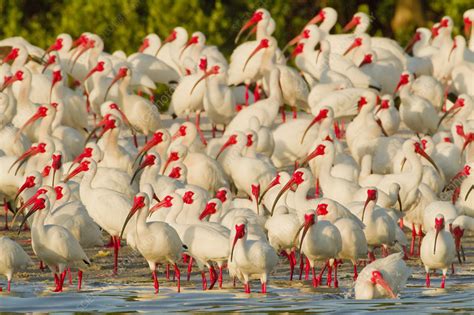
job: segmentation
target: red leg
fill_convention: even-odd
[[[256,102],[260,100],[260,96],[259,85],[257,82],[254,90],[254,102]]]
[[[170,266],[171,265],[167,264],[166,269],[166,280],[169,281],[170,279]]]
[[[7,292],[11,292],[11,280],[8,280],[7,288]],[[1,289],[0,291],[1,293]]]
[[[114,243],[115,245],[114,240],[115,239],[111,236],[108,244],[105,245],[105,247],[110,248],[114,248]]]
[[[72,285],[72,275],[70,267],[69,269],[68,267],[67,272],[69,279],[69,285]]]
[[[177,264],[175,263],[174,265],[175,273],[177,280],[177,292],[180,293],[180,271]]]
[[[286,115],[284,106],[281,106],[280,109],[282,121],[284,124],[286,121]]]
[[[327,282],[327,286],[330,287],[331,287],[332,279],[332,273],[333,267],[329,265],[328,268]]]
[[[202,287],[203,291],[207,290],[207,282],[206,275],[204,271],[201,271],[202,281]]]
[[[261,293],[265,293],[263,294],[267,293],[267,290],[266,283],[262,283],[261,285],[262,291]]]
[[[296,106],[292,106],[293,115],[293,119],[296,119],[297,117],[297,110]]]
[[[416,231],[415,226],[412,222],[412,234],[410,250],[410,256],[414,256],[415,243],[416,237]]]
[[[43,261],[40,261],[39,265],[39,269],[42,271],[45,270],[46,266],[45,268]]]
[[[250,294],[251,292],[250,288],[250,284],[249,283],[245,283],[247,284],[244,284],[245,292],[246,293]]]
[[[300,257],[300,269],[299,280],[302,280],[302,275],[304,267],[303,256],[304,256],[301,252]]]
[[[309,280],[310,264],[310,262],[308,258],[306,257],[305,273],[305,280]]]
[[[245,106],[249,106],[249,84],[245,84]]]
[[[335,262],[334,277],[334,287],[337,288],[338,288],[338,279],[337,274],[338,266],[339,262],[337,261]]]
[[[78,272],[78,291],[80,291],[82,287],[82,282],[83,272],[84,271],[80,270]]]
[[[191,256],[189,256],[189,260],[187,270],[187,281],[190,281],[190,276],[192,271],[193,257]]]
[[[324,266],[318,276],[318,285],[322,283],[322,278],[326,269],[328,266],[328,262],[326,262]]]
[[[426,274],[426,279],[425,284],[426,282],[426,287],[429,288],[430,286],[430,275],[428,271]]]
[[[356,281],[358,277],[357,265],[355,263],[353,266],[353,271],[354,275],[353,276],[353,280]]]
[[[152,273],[154,284],[155,294],[159,293],[159,282],[157,277],[156,270],[153,270]]]
[[[443,274],[441,283],[440,288],[444,289],[445,287],[446,275]]]
[[[4,230],[9,230],[8,221],[8,216],[9,208],[6,198],[4,198],[4,205],[5,221]]]
[[[294,280],[293,279],[294,269],[296,264],[296,260],[294,256],[294,252],[291,252],[289,256],[288,255],[290,267],[290,281]]]
[[[374,251],[368,251],[368,257],[370,262],[372,262],[376,260],[375,256],[373,252]]]
[[[313,265],[312,270],[312,284],[315,289],[318,285],[318,281],[315,274],[315,268]]]
[[[196,115],[196,127],[200,137],[201,141],[204,145],[207,145],[207,142],[200,127],[200,112],[197,112]]]
[[[118,236],[113,236],[114,248],[114,262],[113,275],[117,275],[118,271],[118,256],[120,245],[120,240]]]
[[[420,252],[422,240],[424,235],[423,236],[422,227],[420,224],[419,229],[418,237],[419,237],[418,241],[417,256],[420,256]]]
[[[222,289],[223,279],[223,266],[219,266],[219,278],[218,276],[219,289]]]
[[[316,178],[315,190],[315,194],[318,199],[320,196],[320,187],[319,178]]]
[[[210,283],[209,290],[213,289],[214,286],[217,281],[217,274],[213,266],[211,265],[209,269],[210,277],[211,285]]]
[[[59,292],[60,282],[59,278],[56,272],[54,275],[55,286],[55,290],[54,288],[53,292]]]

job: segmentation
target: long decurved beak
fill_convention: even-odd
[[[433,250],[433,255],[437,254],[436,253],[436,249],[438,236],[441,229],[442,228],[436,227],[436,231]]]
[[[79,51],[73,61],[73,63],[71,67],[71,72],[73,70],[75,65],[80,57],[81,56],[88,50],[94,47],[94,40],[88,40],[87,42],[83,44],[83,45],[79,50]]]
[[[467,201],[467,200],[469,196],[469,195],[474,188],[474,185],[473,185],[469,188],[468,192],[467,192],[464,200]]]
[[[272,188],[279,184],[280,184],[280,176],[278,173],[277,175],[269,184],[264,190],[260,197],[258,201],[258,203],[259,205],[262,201],[267,192]]]
[[[84,169],[82,165],[79,165],[70,173],[63,179],[63,182],[66,183],[71,179],[79,174],[84,171]]]
[[[16,160],[12,164],[9,169],[8,172],[10,172],[13,167],[19,162],[21,162],[20,163],[15,171],[15,175],[17,175],[18,171],[21,167],[24,164],[33,156],[39,153],[37,147],[32,147],[24,153]]]
[[[406,53],[407,53],[412,50],[412,49],[414,45],[418,40],[418,35],[415,33],[407,45],[404,50],[405,52]]]
[[[417,153],[421,155],[424,158],[436,169],[439,174],[441,173],[438,167],[434,161],[432,159],[424,150],[420,148],[420,149],[417,150]]]
[[[277,195],[272,205],[271,212],[270,211],[271,216],[272,216],[277,203],[284,193],[290,189],[292,185],[296,183],[296,182],[293,176],[285,185],[280,191]]]
[[[203,210],[199,216],[199,220],[201,221],[208,216],[211,216],[213,213],[213,209],[208,205],[210,204],[206,204],[206,206],[204,210]]]
[[[20,136],[25,129],[30,125],[31,125],[40,119],[46,116],[38,109],[36,113],[29,118],[20,128],[15,135],[15,140],[13,141],[17,142],[20,137]]]
[[[204,75],[200,77],[198,81],[196,81],[196,82],[193,86],[190,92],[190,96],[191,95],[197,86],[201,81],[205,79],[209,76],[213,74],[214,73],[210,71],[206,71]]]
[[[229,147],[234,144],[235,144],[233,140],[233,138],[229,138],[220,149],[217,155],[216,156],[216,161],[222,153]]]
[[[369,197],[367,197],[366,201],[365,201],[362,213],[361,220],[363,223],[364,221],[364,220],[366,208],[368,204],[372,199]]]
[[[135,171],[130,181],[130,183],[131,185],[134,181],[136,177],[145,167],[149,166],[149,162],[148,164],[146,160],[144,162],[143,161]]]
[[[139,209],[143,207],[143,205],[139,203],[134,203],[127,216],[122,227],[120,235],[120,239],[124,238],[123,237],[123,234],[127,225],[133,216],[137,213]]]
[[[284,53],[289,47],[293,46],[299,42],[303,37],[303,35],[304,34],[300,33],[299,34],[289,41],[283,49],[282,52]]]
[[[342,31],[344,33],[345,33],[352,29],[356,26],[359,24],[357,23],[359,23],[357,18],[355,17],[353,17],[350,22],[347,23],[344,27]]]
[[[313,126],[317,123],[321,121],[322,119],[326,118],[326,116],[321,114],[321,111],[317,116],[313,118],[313,119],[310,123],[306,128],[304,132],[300,141],[300,144],[302,144],[306,135],[311,128]]]
[[[18,232],[19,233],[20,233],[23,226],[26,222],[29,217],[35,212],[39,210],[44,208],[44,200],[42,199],[36,199],[35,198],[33,207],[31,207],[29,211],[24,217],[19,227]]]
[[[114,78],[108,87],[105,94],[104,99],[105,100],[107,100],[107,97],[109,92],[111,88],[116,82],[124,77],[122,73],[119,71],[115,76]]]
[[[343,54],[343,56],[345,56],[351,51],[357,47],[361,45],[357,42],[355,41],[350,45],[352,46],[349,46]]]
[[[400,193],[398,193],[397,196],[397,200],[399,205],[399,209],[400,213],[403,213],[402,205],[401,196],[400,198]]]
[[[239,40],[244,31],[251,27],[253,25],[259,22],[252,17],[250,20],[245,23],[239,31],[234,41],[235,45]]]
[[[375,119],[375,120],[377,124],[381,129],[382,132],[384,136],[388,137],[388,135],[383,126],[382,121],[378,118]]]
[[[157,203],[152,207],[149,210],[149,215],[150,215],[159,209],[168,205],[168,201],[164,199],[164,200],[161,201]]]
[[[438,129],[444,119],[450,114],[459,109],[463,107],[462,102],[459,98],[458,98],[451,108],[445,112],[441,118],[439,119],[437,127]]]
[[[14,216],[13,217],[11,225],[13,226],[19,214],[23,212],[23,210],[33,204],[36,199],[36,198],[41,194],[37,192],[24,203],[22,204],[20,208],[18,208]]]
[[[395,299],[396,297],[396,296],[393,291],[389,284],[380,276],[376,276],[375,279],[375,284],[379,285],[385,289],[392,299]]]
[[[246,60],[244,65],[242,71],[245,71],[246,67],[248,63],[253,57],[256,54],[262,49],[266,47],[260,43],[252,52],[248,57],[247,60]]]

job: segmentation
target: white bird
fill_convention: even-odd
[[[122,233],[132,217],[138,212],[138,217],[136,221],[135,235],[136,247],[147,261],[153,276],[155,293],[159,293],[159,285],[156,272],[157,263],[168,263],[174,266],[177,279],[177,289],[180,293],[180,272],[177,263],[181,257],[184,247],[178,234],[170,225],[164,222],[146,222],[149,212],[155,211],[166,202],[158,203],[149,210],[149,199],[146,193],[139,193],[134,198],[132,207],[122,227]]]
[[[89,259],[81,247],[79,243],[67,229],[61,226],[55,225],[45,225],[45,221],[50,210],[50,202],[46,195],[39,195],[23,220],[22,225],[25,223],[27,218],[34,214],[32,226],[32,246],[33,250],[40,260],[46,264],[54,275],[56,286],[53,292],[62,292],[65,275],[65,268],[70,267],[75,267],[79,268],[79,281],[78,288],[80,291],[82,279],[82,269],[91,263]]]
[[[403,289],[407,280],[411,274],[411,270],[403,260],[403,254],[397,253],[384,258],[376,260],[365,267],[359,275],[354,287],[356,299],[362,299],[366,300],[370,299],[397,298],[398,293]]]
[[[33,264],[33,262],[20,245],[3,235],[0,239],[0,274],[5,275],[7,278],[8,283],[7,288],[7,292],[11,292],[11,283],[14,273],[24,269]],[[0,293],[2,290],[0,287]]]
[[[267,293],[267,283],[269,274],[271,273],[278,263],[278,257],[274,250],[266,240],[249,240],[247,234],[247,221],[243,218],[237,218],[235,222],[235,228],[232,229],[230,237],[231,249],[229,260],[229,270],[232,268],[231,265],[235,268],[240,275],[245,287],[245,293],[251,293],[249,280],[253,278],[259,279],[261,283],[261,293]]]
[[[440,287],[444,289],[447,271],[454,260],[456,253],[456,246],[453,237],[450,232],[445,230],[445,223],[443,215],[439,214],[434,220],[434,226],[424,237],[421,244],[420,256],[421,260],[425,267],[426,275],[426,287],[430,287],[430,271],[434,269],[441,269],[443,274]]]

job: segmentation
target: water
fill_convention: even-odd
[[[226,275],[224,279],[224,288],[203,292],[201,288],[200,274],[194,272],[190,283],[185,280],[185,272],[182,272],[182,292],[177,295],[174,281],[165,281],[163,272],[159,273],[160,285],[160,294],[154,295],[151,277],[142,259],[126,247],[120,255],[121,266],[117,277],[110,277],[110,254],[106,249],[94,257],[90,255],[94,260],[92,267],[84,276],[85,283],[82,292],[77,292],[74,286],[66,287],[63,293],[51,293],[52,279],[48,272],[39,272],[36,267],[19,276],[13,284],[12,294],[0,293],[0,312],[56,312],[61,313],[98,312],[143,312],[150,311],[173,312],[197,311],[214,312],[230,312],[243,311],[264,313],[297,311],[302,312],[335,312],[339,313],[370,312],[402,313],[407,311],[421,313],[474,312],[474,304],[472,297],[474,289],[472,256],[470,250],[466,251],[468,262],[462,266],[456,265],[456,274],[447,278],[447,289],[439,289],[440,275],[432,275],[432,288],[424,288],[425,276],[423,270],[418,260],[411,260],[409,264],[414,272],[398,300],[383,300],[361,301],[353,299],[351,267],[346,264],[341,267],[339,289],[324,287],[313,289],[309,281],[288,281],[286,265],[282,259],[276,274],[272,276],[267,295],[257,293],[261,286],[256,282],[252,282],[252,290],[256,293],[245,294],[239,284],[234,288]]]

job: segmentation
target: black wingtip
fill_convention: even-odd
[[[188,246],[184,244],[182,245],[183,249],[186,249],[187,251],[188,247]]]
[[[84,259],[83,262],[87,265],[89,266],[90,264],[90,262]]]

